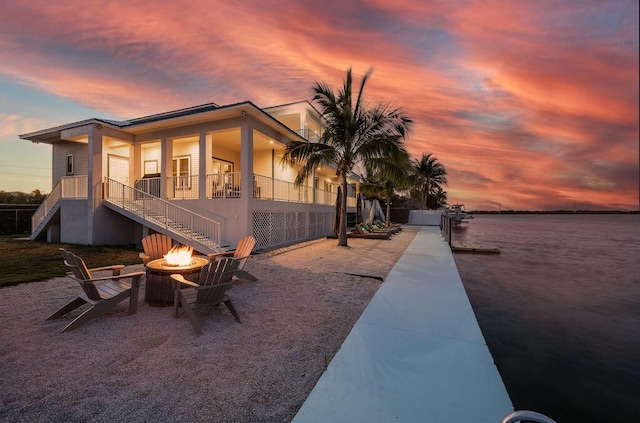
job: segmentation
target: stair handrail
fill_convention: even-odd
[[[170,218],[173,223],[186,226],[189,230],[190,235],[184,237],[196,242],[203,243],[192,236],[194,232],[210,240],[216,248],[219,248],[221,241],[221,223],[192,211],[183,207],[178,206],[161,198],[154,196],[110,178],[106,177],[105,182],[104,199],[109,201],[127,210],[140,214],[136,209],[127,207],[127,200],[146,200],[136,202],[138,209],[142,204],[142,213],[141,215],[144,219],[152,211],[160,211],[165,218],[164,228],[176,233],[181,233],[171,228],[168,224]],[[148,203],[157,205],[153,208],[147,207]],[[186,215],[187,219],[183,219]]]
[[[62,177],[50,193],[44,200],[34,214],[32,215],[31,222],[32,234],[44,220],[51,210],[53,209],[60,199],[66,198],[83,199],[87,199],[86,191],[88,175],[81,175],[79,176],[74,176]]]

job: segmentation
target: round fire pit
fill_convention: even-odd
[[[172,282],[170,276],[172,274],[180,274],[190,281],[197,282],[200,271],[209,261],[207,258],[199,257],[192,257],[191,264],[184,266],[178,266],[168,265],[164,258],[157,259],[149,262],[145,265],[146,269],[145,301],[151,305],[156,306],[169,306],[174,304],[174,291]]]

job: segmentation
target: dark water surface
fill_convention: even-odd
[[[458,269],[485,338],[514,405],[515,409],[528,409],[544,413],[561,423],[576,422],[640,422],[640,215],[477,215],[463,228],[453,230],[453,239],[475,241],[500,247],[501,255],[454,254]]]

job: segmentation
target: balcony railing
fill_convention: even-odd
[[[240,190],[241,176],[240,172],[224,172],[226,173],[210,174],[206,176],[207,198],[240,198]]]
[[[141,191],[145,193],[156,197],[160,197],[161,189],[161,177],[153,177],[151,178],[143,178],[135,182],[134,188]]]
[[[297,186],[292,182],[277,179],[261,175],[253,174],[253,198],[264,200],[314,204],[314,189],[310,186]],[[217,174],[210,174],[206,176],[207,198],[239,198],[241,194],[241,172],[228,172]],[[193,176],[173,177],[167,178],[168,199],[199,199],[199,180],[198,175]],[[135,185],[136,189],[152,196],[160,197],[160,178],[147,178],[136,181]],[[337,193],[315,188],[315,203],[325,205],[335,205]],[[356,208],[356,198],[349,196],[347,200],[347,206]]]
[[[294,131],[310,142],[318,142],[320,138],[320,135],[313,131],[309,129],[298,129]]]
[[[192,175],[190,176],[173,176],[167,178],[167,199],[199,199],[199,179],[197,175]]]
[[[297,186],[291,182],[276,179],[261,175],[254,175],[254,185],[253,192],[254,198],[266,200],[302,203],[313,203],[313,191],[312,187],[306,186]]]
[[[316,189],[316,203],[318,204],[329,205],[336,205],[337,193],[332,192],[318,189]]]

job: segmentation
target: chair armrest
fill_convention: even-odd
[[[107,266],[106,266],[87,269],[90,273],[102,271],[112,270],[114,276],[119,275],[121,270],[126,266],[122,264]]]
[[[138,272],[134,272],[125,274],[121,274],[117,275],[100,277],[96,278],[92,278],[91,281],[115,280],[117,280],[131,277],[142,276],[146,274],[146,272],[142,271]]]
[[[234,251],[221,251],[223,252],[219,252],[211,253],[207,254],[207,258],[208,257],[211,259],[215,259],[216,257],[233,255],[234,253]]]
[[[173,274],[169,277],[176,283],[176,287],[178,286],[177,283],[180,283],[194,287],[199,287],[200,285],[196,283],[186,280],[183,275],[177,274]]]
[[[144,262],[142,263],[145,264],[150,260],[150,256],[143,252],[139,253],[139,255],[140,259]]]

